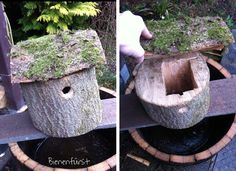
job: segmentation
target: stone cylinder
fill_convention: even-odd
[[[157,59],[148,59],[143,62],[139,69],[135,79],[135,86],[136,92],[149,116],[159,124],[167,128],[180,129],[191,127],[201,121],[207,113],[210,104],[209,83],[210,76],[208,66],[200,53],[189,53],[178,56],[172,56],[167,58]]]
[[[21,83],[21,85],[25,101],[28,106],[29,113],[33,122],[34,126],[41,131],[46,134],[55,137],[68,137],[77,136],[83,134],[92,130],[98,126],[102,119],[102,115],[101,102],[99,95],[99,90],[98,85],[96,79],[95,71],[94,67],[93,67],[61,78],[44,82],[43,81],[39,82]]]

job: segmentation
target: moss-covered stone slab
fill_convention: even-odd
[[[222,45],[226,46],[234,41],[233,37],[229,29],[223,19],[219,17],[201,17],[191,18],[186,16],[182,16],[177,19],[169,19],[154,21],[156,20],[150,20],[146,22],[146,24],[150,31],[154,34],[154,38],[149,41],[142,41],[142,44],[145,50],[158,54],[164,55],[194,51],[204,50],[217,48]]]
[[[103,49],[101,43],[97,34],[94,30],[79,30],[81,31],[67,32],[63,32],[59,34],[55,35],[46,35],[39,38],[23,41],[18,43],[12,47],[10,57],[11,55],[11,61],[12,81],[16,83],[39,81],[46,81],[51,79],[60,78],[67,75],[89,68],[98,64],[104,63],[105,57]]]

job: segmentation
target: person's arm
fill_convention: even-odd
[[[121,13],[119,17],[118,26],[118,36],[120,47],[120,52],[125,55],[128,56],[135,58],[137,63],[141,63],[144,59],[144,55],[145,51],[144,50],[140,44],[140,36],[142,36],[147,39],[151,39],[152,35],[147,28],[142,18],[142,17],[135,15],[129,11],[124,11],[126,12]]]

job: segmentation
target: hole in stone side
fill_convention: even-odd
[[[163,63],[162,67],[162,71],[165,84],[166,91],[166,95],[177,94],[183,95],[183,92],[195,89],[196,88],[198,88],[194,78],[193,73],[191,69],[191,65],[189,60],[180,60],[178,61],[176,63],[176,61],[165,63]]]
[[[68,86],[64,88],[63,88],[62,92],[64,93],[62,94],[66,94],[70,92],[71,88],[72,87]]]
[[[71,86],[67,86],[63,88],[59,94],[61,94],[59,95],[65,99],[69,99],[73,97],[74,92]]]

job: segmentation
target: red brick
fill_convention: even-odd
[[[116,165],[116,155],[113,155],[113,156],[106,160],[106,161],[111,168],[115,167]]]
[[[28,168],[33,169],[39,164],[39,163],[31,159],[28,160],[24,163]]]
[[[103,171],[110,170],[111,169],[109,165],[105,162],[101,162],[101,163],[88,167],[88,171]]]
[[[217,62],[210,58],[206,61],[209,63],[217,69],[220,70],[224,67]]]
[[[159,151],[157,149],[157,153],[156,151],[155,157],[159,159],[164,161],[168,161],[168,163],[170,159],[170,155]]]
[[[170,161],[176,163],[191,163],[195,162],[194,156],[192,155],[186,156],[174,155],[170,155]]]
[[[147,152],[154,156],[155,156],[156,152],[157,152],[156,148],[155,148],[151,146],[149,146],[146,150]]]
[[[233,139],[233,138],[236,134],[236,123],[234,122],[231,126],[229,130],[226,135],[230,138]]]
[[[209,150],[205,150],[205,151],[195,154],[195,159],[199,161],[199,160],[203,160],[208,158],[211,157],[211,154]]]
[[[231,78],[231,74],[224,68],[219,71],[227,78]]]

